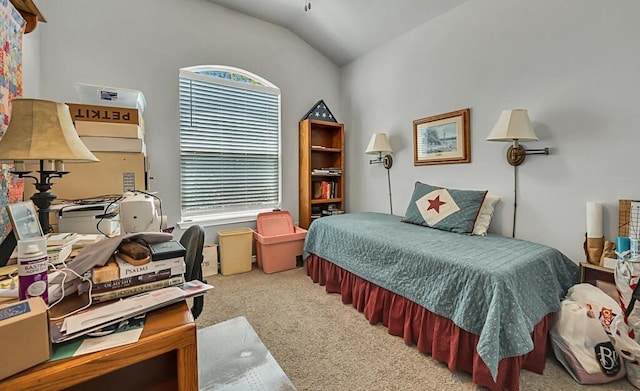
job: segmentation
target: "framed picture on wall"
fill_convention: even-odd
[[[464,109],[429,117],[420,119],[413,121],[414,165],[427,165],[457,163],[470,163],[470,125],[469,121],[470,113],[470,108]]]

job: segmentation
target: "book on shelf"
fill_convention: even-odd
[[[137,138],[109,137],[81,136],[80,139],[90,151],[105,152],[121,152],[142,153],[146,153],[146,146],[143,139]]]
[[[160,280],[124,288],[110,290],[105,292],[91,293],[91,298],[93,302],[101,302],[108,301],[131,296],[158,289],[179,285],[185,282],[182,275],[178,275]]]
[[[329,171],[328,170],[320,169],[312,169],[312,175],[328,175],[329,173]]]
[[[151,255],[151,259],[153,262],[172,258],[183,257],[186,255],[186,250],[179,241],[173,240],[157,243],[151,243],[148,245]]]
[[[314,182],[314,190],[313,194],[315,199],[329,199],[336,198],[338,192],[337,187],[338,189],[338,183],[333,181],[322,181],[318,182]]]
[[[74,125],[79,136],[84,137],[88,136],[93,137],[114,137],[123,138],[144,139],[144,128],[137,124],[106,122],[84,121],[77,120]]]
[[[342,173],[342,168],[331,167],[329,168],[315,168],[311,170],[311,174],[313,175],[332,176],[340,176]]]
[[[312,200],[313,199],[321,199],[322,197],[322,186],[321,182],[314,181],[313,184]]]
[[[331,215],[345,214],[344,210],[340,210],[334,209],[335,210],[328,209],[326,209],[322,211],[322,215],[326,215],[324,216]]]

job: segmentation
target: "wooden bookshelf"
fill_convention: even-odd
[[[344,141],[344,124],[317,120],[307,119],[299,123],[299,226],[307,230],[313,219],[322,215],[322,211],[331,208],[344,211],[345,202]],[[328,183],[329,188],[326,192],[323,183]]]

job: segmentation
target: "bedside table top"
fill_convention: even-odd
[[[608,272],[613,273],[614,271],[614,269],[604,267],[597,265],[592,264],[588,262],[582,262],[581,261],[580,266],[605,272]]]

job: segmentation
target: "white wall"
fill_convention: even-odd
[[[41,82],[40,78],[41,74],[40,65],[40,29],[37,28],[30,33],[23,36],[23,97],[40,98],[41,94]]]
[[[56,0],[38,5],[49,22],[37,25],[40,34],[41,98],[68,102],[77,101],[74,85],[79,82],[143,90],[148,106],[144,113],[147,144],[152,176],[151,187],[163,199],[163,212],[168,215],[169,225],[175,225],[179,219],[178,74],[180,68],[195,65],[228,65],[242,68],[261,76],[280,87],[282,96],[283,207],[298,219],[298,121],[318,99],[324,99],[335,114],[339,116],[339,69],[307,44],[287,30],[237,13],[203,0],[112,0],[108,1]],[[207,241],[215,241],[215,232],[222,227],[207,227]],[[25,75],[25,86],[34,75]],[[32,59],[25,56],[25,63]]]
[[[513,169],[504,159],[508,144],[484,141],[502,109],[527,108],[540,142],[525,143],[528,148],[551,147],[551,156],[529,156],[520,168],[516,236],[556,247],[577,262],[584,260],[582,245],[585,231],[586,201],[604,202],[605,236],[612,241],[617,234],[618,199],[639,199],[638,152],[640,145],[640,72],[640,53],[638,49],[640,2],[629,0],[606,2],[595,0],[536,1],[477,0],[466,3],[435,20],[428,22],[343,68],[341,94],[346,125],[348,200],[349,211],[389,211],[386,172],[380,165],[370,165],[364,152],[371,133],[387,132],[395,152],[395,163],[391,170],[394,214],[404,215],[415,181],[464,189],[485,189],[502,196],[490,232],[511,236],[513,209]],[[413,166],[412,120],[469,107],[471,111],[471,164]]]
[[[537,1],[473,0],[373,51],[339,70],[289,31],[228,10],[203,0],[153,0],[94,2],[60,0],[38,4],[49,22],[38,26],[41,59],[40,70],[25,63],[25,87],[30,86],[32,72],[41,75],[41,88],[28,88],[46,99],[73,101],[75,81],[141,89],[149,102],[145,116],[153,175],[152,188],[160,193],[171,225],[179,219],[177,74],[180,67],[202,64],[234,65],[261,75],[282,88],[283,100],[284,207],[297,216],[297,121],[321,97],[346,126],[348,210],[388,211],[386,172],[380,165],[369,165],[364,150],[372,132],[389,132],[396,154],[391,176],[395,214],[404,214],[415,180],[456,188],[485,189],[502,196],[490,231],[510,236],[513,207],[513,169],[505,162],[506,144],[484,141],[502,109],[519,107],[528,109],[540,141],[525,144],[530,148],[551,146],[552,156],[530,156],[519,169],[519,184],[517,237],[555,246],[576,261],[581,261],[586,201],[599,201],[605,204],[605,235],[612,240],[617,232],[617,199],[638,198],[640,185],[636,177],[636,150],[640,144],[640,120],[637,116],[640,86],[640,51],[636,50],[640,27],[636,22],[640,3],[633,0],[617,0],[613,3],[594,0]],[[467,107],[471,108],[471,164],[413,166],[412,120]],[[208,240],[215,240],[210,233],[220,227],[208,228]]]

